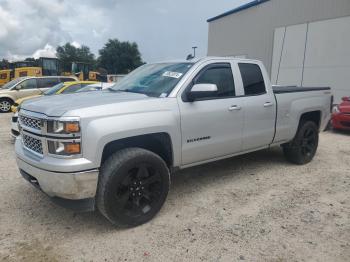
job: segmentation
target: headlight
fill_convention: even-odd
[[[80,131],[80,126],[78,121],[59,121],[56,120],[52,121],[48,121],[48,128],[47,132],[49,133],[60,134],[72,134],[79,133]]]
[[[74,142],[76,141],[70,142],[52,141],[48,141],[48,149],[50,154],[60,155],[63,156],[67,156],[76,155],[81,153],[81,143],[79,142]]]
[[[338,106],[334,106],[333,109],[333,113],[339,113],[340,111]]]

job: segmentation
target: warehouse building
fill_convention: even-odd
[[[250,58],[262,60],[271,76],[272,83],[279,85],[328,86],[332,87],[337,102],[339,102],[342,96],[350,96],[350,0],[256,0],[247,4],[210,19],[209,20],[208,55],[223,56],[233,56]]]

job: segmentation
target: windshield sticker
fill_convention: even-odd
[[[178,72],[175,72],[167,71],[163,73],[163,76],[167,77],[176,78],[176,79],[180,78],[183,74]]]

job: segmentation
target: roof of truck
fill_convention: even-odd
[[[184,59],[172,60],[163,61],[155,62],[156,64],[159,63],[191,63],[195,64],[195,63],[204,61],[213,60],[234,60],[250,62],[260,62],[259,60],[243,58],[232,56],[205,56],[207,57],[196,58],[189,60]]]

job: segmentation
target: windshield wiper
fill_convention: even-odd
[[[121,92],[132,93],[143,94],[147,96],[148,96],[148,94],[143,92],[137,91],[130,89],[117,90],[112,88],[109,88],[110,91],[117,92]]]

